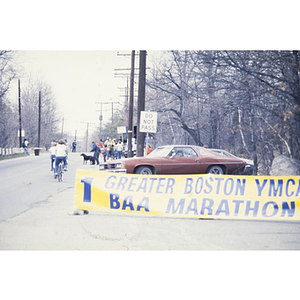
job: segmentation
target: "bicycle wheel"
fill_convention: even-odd
[[[59,163],[58,170],[58,182],[62,182],[62,163]]]

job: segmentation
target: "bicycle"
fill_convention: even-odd
[[[64,168],[64,164],[63,160],[60,160],[58,167],[58,174],[57,179],[58,177],[58,182],[62,182],[63,180]]]

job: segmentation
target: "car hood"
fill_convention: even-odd
[[[151,158],[145,157],[130,157],[132,158],[128,158],[116,160],[110,160],[105,163],[113,164],[122,162],[126,163],[127,162],[137,162],[142,161],[144,162],[151,159],[151,161],[155,160],[159,160],[162,158],[160,157],[155,157]]]
[[[243,159],[246,163],[250,165],[254,165],[254,164],[253,160],[245,159]]]

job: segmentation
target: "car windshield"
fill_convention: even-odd
[[[206,149],[199,147],[195,146],[197,147],[195,147],[197,150],[202,156],[207,155],[210,153],[206,151]]]
[[[157,148],[152,152],[148,155],[146,156],[149,157],[166,157],[169,153],[173,147],[171,146],[166,146],[164,147],[159,147]]]
[[[217,150],[213,149],[214,150],[210,150],[220,155],[232,157],[236,157],[232,154],[227,152],[225,152],[221,150]]]

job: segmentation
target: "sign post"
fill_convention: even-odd
[[[118,134],[122,134],[122,143],[124,140],[124,134],[126,134],[128,130],[129,129],[125,126],[118,126],[117,128],[117,132]]]
[[[146,154],[147,156],[148,147],[149,133],[156,133],[157,131],[157,112],[145,111],[141,111],[140,126],[139,131],[141,132],[145,132],[147,133],[146,140]]]

